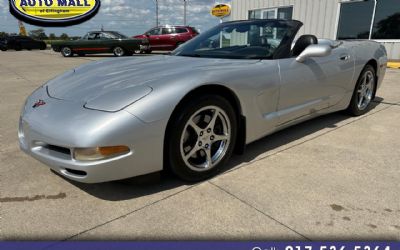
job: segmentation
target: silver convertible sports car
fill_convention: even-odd
[[[65,177],[80,182],[93,183],[110,181],[157,172],[167,168],[186,181],[198,181],[211,177],[220,171],[234,152],[241,153],[246,145],[276,131],[323,114],[344,110],[355,116],[367,113],[386,72],[387,56],[384,47],[377,43],[369,41],[335,41],[323,39],[319,40],[313,35],[295,36],[302,25],[300,21],[269,20],[248,20],[222,23],[179,47],[169,55],[111,59],[94,62],[73,69],[49,81],[30,95],[23,108],[19,126],[19,138],[21,149]]]

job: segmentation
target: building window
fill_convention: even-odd
[[[343,3],[341,5],[340,13],[337,36],[338,39],[400,39],[400,7],[399,0],[365,0],[360,2],[359,1],[355,2]]]
[[[260,9],[254,10],[250,10],[249,13],[249,19],[281,19],[290,20],[292,19],[293,11],[293,7],[280,7],[278,8]]]
[[[399,0],[379,0],[377,3],[375,16],[373,30],[372,35],[372,39],[400,39],[400,5]]]
[[[338,39],[368,39],[370,31],[372,18],[375,2],[374,0],[369,0],[364,2],[342,3],[341,6],[339,22],[338,31]]]

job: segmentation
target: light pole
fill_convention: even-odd
[[[186,26],[187,22],[187,0],[183,0],[184,2],[184,26]]]
[[[156,27],[160,26],[159,25],[159,11],[158,0],[154,0],[156,5]]]

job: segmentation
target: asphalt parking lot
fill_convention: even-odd
[[[400,240],[400,70],[389,70],[372,111],[365,116],[354,118],[338,113],[318,118],[280,132],[249,145],[244,155],[235,156],[224,173],[208,181],[194,185],[185,184],[169,176],[162,176],[158,182],[155,177],[146,179],[140,178],[129,181],[89,185],[70,182],[54,174],[45,166],[22,153],[17,142],[17,127],[20,110],[26,97],[36,88],[55,76],[69,69],[92,60],[101,60],[104,56],[64,58],[50,51],[0,52],[0,240],[33,240],[38,239],[61,240],[119,239],[140,240],[202,240],[276,240],[373,239]]]

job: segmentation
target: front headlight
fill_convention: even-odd
[[[101,160],[109,158],[116,157],[121,155],[128,154],[130,151],[129,147],[125,146],[112,146],[110,147],[104,147],[82,148],[75,148],[73,151],[73,155],[75,160],[82,161],[90,161]]]

